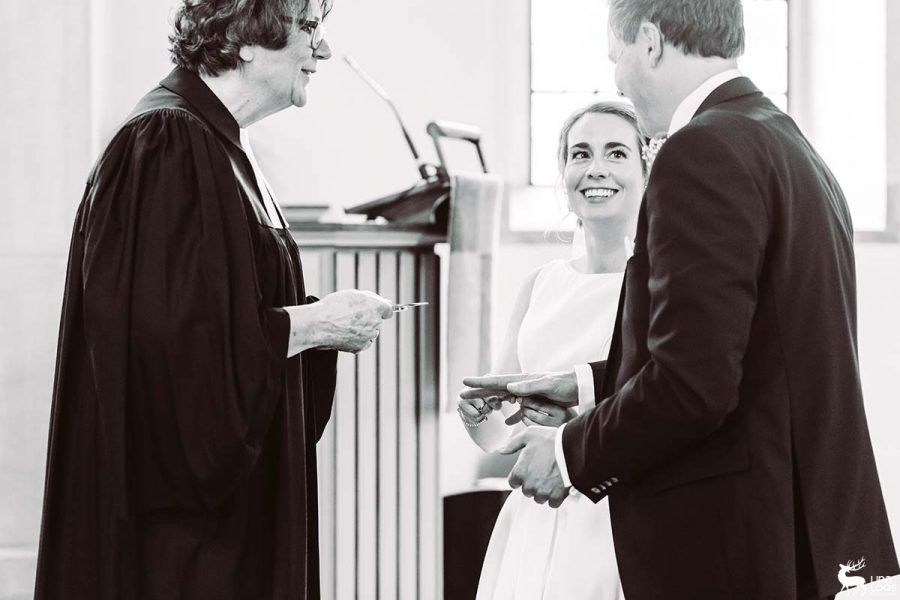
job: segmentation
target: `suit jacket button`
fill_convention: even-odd
[[[595,494],[600,494],[601,492],[600,488],[594,487],[592,489],[591,487],[591,492],[593,492]]]

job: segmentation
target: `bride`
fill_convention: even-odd
[[[642,141],[633,111],[624,104],[602,101],[580,109],[568,118],[560,131],[558,161],[570,211],[574,212],[584,230],[586,254],[576,259],[551,261],[534,271],[523,284],[513,309],[508,330],[494,373],[520,373],[569,370],[575,365],[603,359],[608,355],[623,275],[646,178],[646,165],[642,158]],[[481,572],[477,600],[613,600],[621,597],[607,501],[595,504],[574,490],[559,509],[537,504],[517,490],[510,493],[495,525]],[[558,426],[579,411],[528,400],[517,406],[515,397],[474,397],[475,390],[469,390],[473,398],[462,392],[457,409],[473,441],[488,453],[500,447],[521,427],[532,425]]]

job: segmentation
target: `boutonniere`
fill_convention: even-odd
[[[647,165],[648,172],[650,168],[651,168],[656,156],[667,138],[666,134],[651,138],[642,149],[642,157]]]

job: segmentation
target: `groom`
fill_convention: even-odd
[[[865,578],[899,573],[866,423],[857,364],[855,279],[852,224],[843,194],[832,174],[792,121],[735,69],[744,41],[740,0],[610,0],[610,58],[616,65],[616,85],[634,104],[646,133],[669,135],[655,160],[641,210],[633,255],[626,270],[615,336],[608,361],[575,368],[573,372],[521,376],[469,378],[470,393],[488,396],[505,388],[519,396],[538,395],[591,406],[562,428],[529,427],[506,447],[507,452],[522,450],[509,482],[537,501],[560,505],[570,485],[596,502],[609,494],[617,558],[627,600],[670,598],[748,599],[819,598],[835,594],[842,587],[836,576],[840,564],[865,556]]]

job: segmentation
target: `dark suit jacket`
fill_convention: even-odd
[[[593,364],[598,405],[566,426],[562,441],[573,486],[597,502],[608,493],[618,561],[625,594],[629,600],[669,598],[728,598],[767,599],[806,597],[798,589],[808,586],[822,595],[838,592],[837,565],[865,556],[867,568],[855,574],[865,577],[895,575],[898,569],[864,413],[857,359],[855,273],[851,218],[844,197],[831,172],[795,125],[744,77],[722,85],[708,97],[690,123],[667,140],[657,156],[641,208],[634,254],[627,265],[616,331],[608,363]]]

